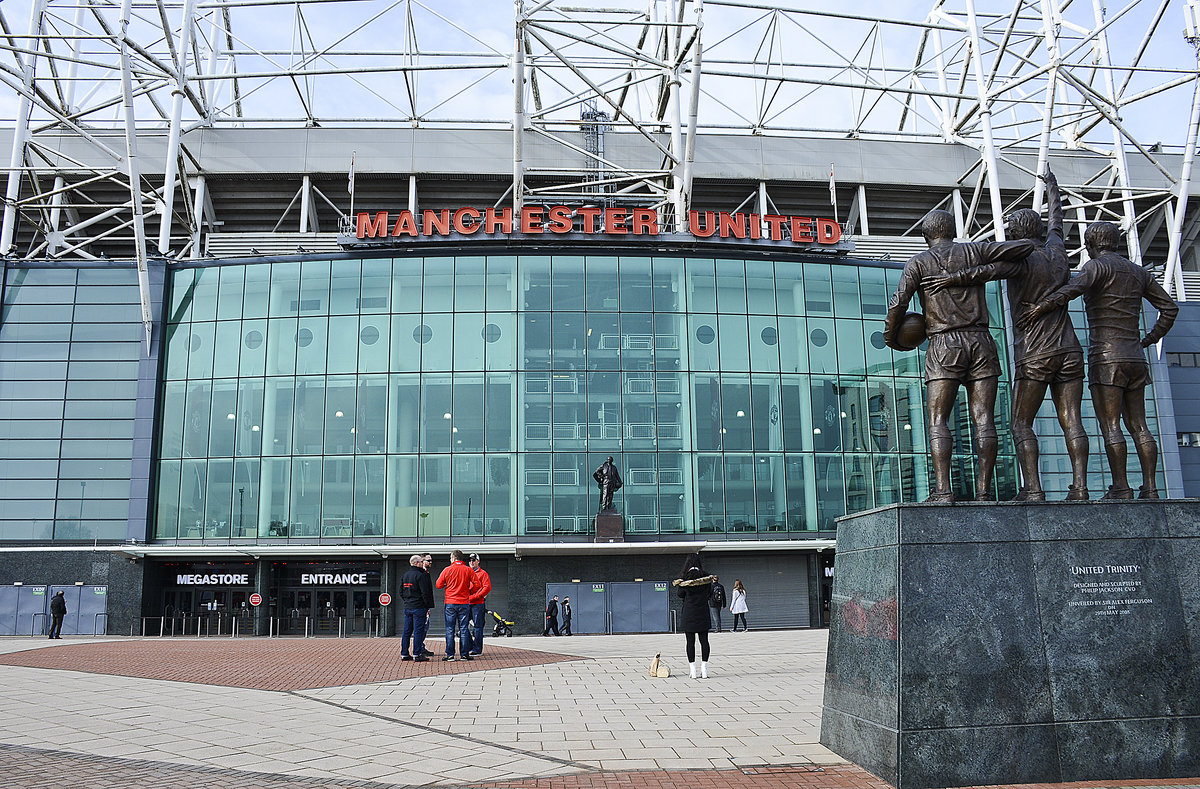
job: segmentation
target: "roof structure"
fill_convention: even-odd
[[[870,153],[921,150],[919,160],[941,163],[930,187],[958,214],[963,235],[1004,237],[999,218],[1016,203],[1042,203],[1041,173],[1051,159],[1073,162],[1063,186],[1080,222],[1103,218],[1121,223],[1135,259],[1158,237],[1165,246],[1163,281],[1182,298],[1184,264],[1200,230],[1200,212],[1188,209],[1200,106],[1196,0],[1128,0],[1110,10],[1099,0],[940,0],[906,16],[901,2],[893,18],[846,11],[843,4],[774,4],[741,0],[518,0],[513,4],[398,0],[17,0],[0,9],[0,119],[9,152],[0,252],[31,258],[136,258],[143,272],[150,257],[200,257],[222,226],[210,179],[287,177],[298,182],[271,232],[280,232],[285,214],[299,212],[298,232],[313,232],[319,215],[344,220],[352,212],[356,177],[411,175],[409,200],[416,205],[416,177],[467,178],[450,163],[455,145],[487,145],[493,166],[471,170],[498,186],[485,195],[494,203],[601,202],[656,207],[667,222],[680,223],[703,190],[731,178],[758,212],[777,211],[786,178],[768,164],[775,158],[838,151],[862,164],[854,182],[888,185],[888,166],[869,168]],[[837,196],[838,164],[810,159],[785,174]],[[283,138],[293,155],[237,174],[230,166],[230,151],[264,149]],[[846,220],[866,233],[866,198],[854,193]],[[723,146],[748,158],[717,168]]]

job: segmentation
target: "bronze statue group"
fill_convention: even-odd
[[[1152,275],[1117,252],[1124,239],[1119,227],[1099,220],[1088,227],[1083,237],[1089,259],[1073,278],[1064,240],[1061,196],[1055,176],[1047,169],[1048,224],[1032,209],[1019,210],[1007,217],[1005,242],[955,243],[955,220],[947,211],[933,210],[923,220],[922,231],[929,248],[908,261],[885,318],[884,341],[897,350],[911,350],[903,328],[912,296],[919,295],[929,344],[925,356],[926,410],[934,479],[929,502],[954,502],[950,474],[953,439],[948,425],[960,385],[966,388],[978,466],[975,501],[995,501],[992,480],[998,449],[994,412],[1001,369],[996,345],[988,328],[985,282],[1004,279],[1013,320],[1014,389],[1012,426],[1021,478],[1017,501],[1045,502],[1038,466],[1038,442],[1032,424],[1049,388],[1073,469],[1067,500],[1086,500],[1089,442],[1082,424],[1083,354],[1066,306],[1071,299],[1083,295],[1088,323],[1088,381],[1112,480],[1104,499],[1133,499],[1135,494],[1126,477],[1127,448],[1121,420],[1131,433],[1143,473],[1138,498],[1158,499],[1155,477],[1158,447],[1147,423],[1144,391],[1150,377],[1144,349],[1162,339],[1174,322],[1179,308]],[[1144,337],[1139,333],[1143,299],[1158,309],[1158,319]]]

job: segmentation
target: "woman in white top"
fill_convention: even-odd
[[[734,584],[731,599],[730,610],[734,617],[733,624],[733,631],[736,632],[738,623],[740,619],[742,625],[743,631],[747,631],[746,616],[748,609],[746,602],[746,591],[740,579],[734,581]]]

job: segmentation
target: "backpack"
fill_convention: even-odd
[[[709,603],[711,607],[724,608],[726,605],[726,596],[724,587],[718,583],[713,583],[710,594]]]

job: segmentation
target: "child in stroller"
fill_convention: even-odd
[[[500,636],[512,637],[515,621],[511,620],[507,620],[495,611],[491,611],[490,614],[494,621],[493,637]]]

